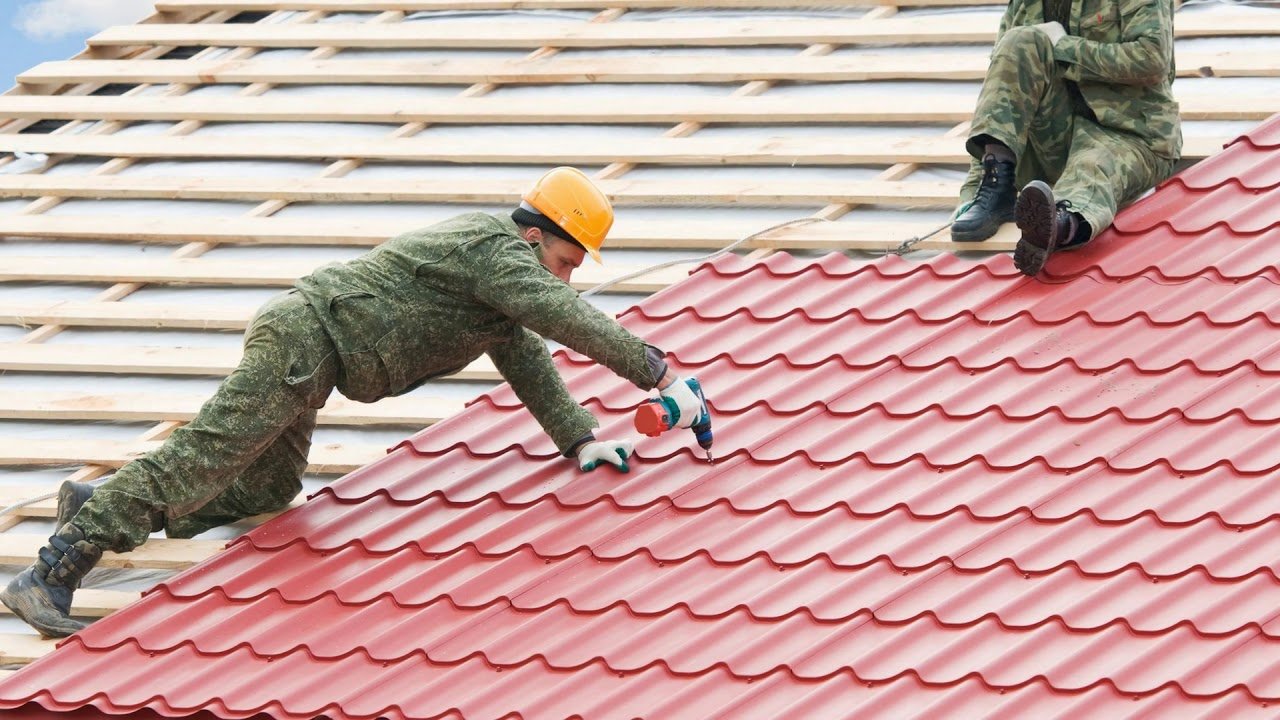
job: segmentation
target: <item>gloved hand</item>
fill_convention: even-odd
[[[660,395],[675,402],[679,412],[674,426],[681,428],[688,428],[694,425],[701,417],[704,410],[703,405],[697,394],[690,387],[684,378],[678,377],[664,389],[659,390]]]
[[[1051,42],[1055,46],[1061,38],[1065,37],[1067,33],[1060,23],[1054,21],[1031,26],[1035,29],[1045,34]]]
[[[581,470],[585,472],[593,470],[602,462],[612,464],[624,473],[629,472],[629,465],[626,459],[633,453],[633,444],[629,441],[603,440],[585,443],[578,449],[577,456]]]

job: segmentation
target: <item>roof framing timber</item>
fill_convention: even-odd
[[[731,46],[898,43],[993,43],[1000,18],[994,13],[880,19],[752,20],[729,19],[652,23],[499,23],[491,22],[358,24],[336,23],[297,24],[146,24],[112,27],[88,39],[91,47],[138,45],[252,47],[430,48],[537,48],[551,45],[560,48]],[[1280,34],[1280,16],[1244,13],[1227,15],[1180,14],[1175,30],[1176,37],[1257,36]]]
[[[397,234],[417,228],[418,224],[401,221],[324,221],[277,218],[257,218],[102,216],[10,216],[0,216],[0,236],[63,239],[109,240],[180,244],[196,241],[245,244],[374,246]],[[929,233],[937,228],[931,223],[912,223],[835,221],[789,226],[764,233],[741,246],[748,249],[762,248],[828,251],[858,250],[885,251],[895,250],[903,241]],[[620,219],[610,234],[610,247],[717,250],[761,230],[761,223],[737,221],[655,221],[637,222]],[[983,243],[958,243],[937,239],[926,240],[914,246],[921,250],[997,252],[1012,250],[1016,242],[1016,228],[1009,224],[993,238]]]
[[[0,282],[141,283],[150,284],[270,287],[291,287],[296,279],[313,271],[321,264],[313,260],[287,260],[222,261],[199,258],[102,258],[80,259],[53,256],[45,257],[6,256],[0,266]],[[659,269],[612,285],[606,292],[650,293],[663,289],[685,277],[690,265]],[[575,271],[572,284],[576,289],[585,290],[605,281],[615,280],[640,269],[612,263],[604,266],[588,264]],[[9,305],[8,312],[13,313],[14,307]]]
[[[408,99],[365,97],[358,103],[337,99],[301,101],[290,97],[151,97],[0,96],[0,117],[33,119],[130,120],[199,120],[211,122],[306,122],[484,124],[662,124],[686,122],[771,125],[806,123],[904,123],[959,122],[971,119],[975,100],[967,94],[947,95],[865,95],[826,99],[821,103],[798,102],[785,96],[663,97],[630,97],[626,103],[586,104],[577,99],[547,97],[534,104],[502,97]],[[1178,96],[1184,120],[1262,120],[1280,110],[1280,95],[1239,94],[1224,96],[1185,93]]]
[[[50,440],[23,438],[16,440],[0,439],[0,467],[30,467],[92,465],[117,468],[159,447],[160,441]],[[386,448],[380,446],[329,444],[311,446],[307,473],[338,475],[349,473],[381,458],[386,454]],[[6,535],[0,532],[0,539]]]
[[[29,390],[17,391],[0,390],[0,419],[135,422],[186,422],[193,418],[204,402],[208,399],[206,395],[160,393],[135,393],[107,394],[78,392]],[[459,412],[464,406],[463,400],[418,395],[390,397],[371,404],[358,403],[335,394],[319,413],[318,424],[334,426],[397,425],[421,427],[436,423]]]
[[[0,370],[54,373],[97,373],[106,374],[180,376],[226,376],[238,366],[241,356],[241,348],[200,347],[116,346],[27,343],[0,343]],[[457,373],[448,377],[452,380],[499,382],[501,377],[489,359],[483,356]]]
[[[57,640],[42,638],[38,635],[29,633],[0,633],[0,665],[11,664],[26,664],[34,661],[53,651],[57,645]],[[30,556],[23,563],[30,563]]]
[[[223,541],[203,540],[180,540],[156,538],[124,555],[106,551],[97,565],[98,568],[120,568],[178,570],[187,568],[210,557],[220,551],[227,544]],[[28,565],[36,553],[47,541],[47,536],[27,533],[1,533],[0,538],[0,564]]]
[[[82,588],[77,590],[73,598],[72,615],[79,617],[104,617],[141,598],[141,592],[102,590],[91,588]],[[8,615],[12,613],[6,606],[0,605],[0,614]],[[0,650],[0,662],[4,659],[3,650]],[[3,647],[3,640],[0,640],[0,647]]]
[[[332,12],[355,11],[367,12],[386,11],[416,12],[421,11],[482,10],[581,9],[625,8],[632,9],[662,9],[671,8],[692,9],[741,8],[812,9],[826,7],[839,8],[851,6],[877,7],[881,6],[904,7],[995,5],[1005,4],[1005,0],[830,0],[826,2],[810,0],[160,0],[155,4],[161,12],[306,10]]]
[[[338,157],[385,161],[541,165],[560,163],[587,165],[630,163],[692,166],[705,165],[884,165],[905,162],[932,164],[967,164],[970,159],[961,140],[937,136],[863,139],[835,137],[801,136],[735,139],[700,136],[617,140],[588,137],[535,143],[504,137],[483,140],[416,138],[344,138],[336,151],[333,139],[284,136],[227,137],[194,135],[182,137],[0,134],[0,151],[13,152],[143,158],[320,159]],[[1219,151],[1229,138],[1192,136],[1185,139],[1183,158],[1199,159]]]
[[[0,175],[0,198],[33,197],[81,197],[115,199],[238,200],[308,202],[391,202],[516,204],[527,187],[528,180],[435,180],[336,178],[210,178],[68,175]],[[602,188],[620,205],[704,205],[819,206],[831,203],[881,204],[899,206],[952,207],[960,189],[959,183],[932,181],[823,181],[770,183],[755,181],[650,181],[618,179],[601,182]]]
[[[658,57],[572,58],[560,57],[526,60],[321,60],[311,61],[75,60],[43,63],[19,76],[19,82],[33,84],[63,84],[88,82],[213,84],[218,83],[326,84],[466,84],[484,82],[511,84],[627,83],[722,83],[758,80],[829,82],[884,80],[983,80],[989,63],[988,52],[961,55],[737,57],[676,56]],[[1253,52],[1179,52],[1177,62],[1179,77],[1280,76],[1280,56]]]

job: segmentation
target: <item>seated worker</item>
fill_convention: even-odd
[[[1171,174],[1180,154],[1182,142],[1178,104],[1174,101],[1173,0],[1009,0],[965,147],[974,159],[962,190],[951,233],[954,241],[982,241],[994,235],[1002,223],[1015,219],[1022,233],[1013,258],[1024,275],[1036,276],[1054,251],[1082,246],[1111,224],[1118,209],[1131,202]]]
[[[352,400],[369,402],[410,391],[428,379],[453,374],[485,352],[565,457],[575,457],[584,472],[608,462],[626,473],[631,442],[595,439],[596,419],[570,396],[542,338],[548,337],[599,362],[643,390],[657,388],[678,407],[677,425],[688,428],[704,411],[702,400],[668,369],[662,353],[580,298],[568,281],[588,252],[595,260],[614,219],[608,198],[579,170],[556,167],[540,179],[511,214],[471,213],[393,238],[353,261],[322,267],[264,305],[247,328],[242,361],[190,423],[176,430],[158,449],[126,465],[100,487],[68,482],[59,490],[58,527],[35,561],[0,592],[0,601],[44,636],[65,637],[84,626],[69,616],[73,592],[104,551],[126,552],[143,544],[151,533],[165,530],[169,537],[186,538],[240,519],[285,508],[300,490],[317,413],[335,388]]]

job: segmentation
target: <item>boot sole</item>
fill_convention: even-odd
[[[1054,221],[1056,208],[1051,190],[1044,182],[1032,181],[1019,195],[1015,208],[1015,221],[1021,232],[1014,254],[1014,263],[1018,270],[1029,277],[1034,277],[1040,273],[1050,256],[1056,249],[1056,239],[1054,235]],[[1028,239],[1035,238],[1039,243]]]
[[[44,638],[66,638],[88,625],[62,615],[58,610],[41,601],[34,591],[20,592],[12,592],[7,586],[0,594],[0,601],[17,617],[39,632]],[[53,616],[49,622],[40,619],[45,615]]]

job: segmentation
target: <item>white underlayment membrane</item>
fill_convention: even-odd
[[[215,377],[0,372],[0,391],[209,395],[219,383]],[[622,84],[501,86],[489,95],[535,106],[543,102],[626,103],[649,99],[727,96],[742,84]],[[660,137],[670,125],[552,125],[482,126],[436,125],[419,136],[473,142],[518,137],[532,145],[578,139],[618,143]],[[874,179],[885,167],[694,167],[644,166],[628,171],[623,178],[650,180],[858,181]],[[330,161],[142,160],[122,173],[134,177],[239,177],[306,178],[319,176]],[[470,210],[501,211],[506,207],[436,203],[294,203],[274,216],[294,220],[394,219],[423,226]],[[817,105],[829,97],[908,97],[922,93],[976,98],[978,82],[848,82],[844,83],[779,83],[765,94]],[[834,140],[942,135],[951,124],[885,125],[721,125],[699,129],[698,137],[728,138],[815,137]],[[339,150],[344,139],[389,137],[400,125],[384,123],[208,123],[193,134],[206,137],[261,138],[264,145],[280,137],[323,138]],[[258,203],[238,202],[66,200],[49,212],[50,216],[244,217]],[[685,207],[618,207],[619,223],[721,220],[761,227],[812,214],[822,207],[710,206]],[[72,329],[46,340],[50,345],[200,347],[223,348],[239,346],[240,332]],[[72,258],[167,258],[179,245],[18,239],[0,240],[0,264],[6,256],[52,256]],[[426,179],[499,178],[531,182],[546,169],[538,166],[475,166],[370,161],[347,176],[359,179]],[[867,8],[816,8],[785,10],[632,10],[613,22],[676,23],[692,20],[858,18]],[[279,289],[147,286],[122,302],[178,306],[256,307]],[[154,424],[0,421],[0,438],[133,441]],[[308,99],[428,98],[457,96],[466,85],[331,85],[274,87],[265,96]],[[229,244],[216,247],[204,258],[240,262],[288,260],[321,263],[351,259],[368,248]],[[564,49],[564,58],[695,56],[794,56],[804,47]],[[592,11],[483,11],[414,13],[404,22],[440,24],[489,20],[525,24],[589,20]],[[104,284],[0,283],[0,303],[42,304],[89,300],[110,286]],[[334,56],[339,60],[521,59],[529,53],[522,50],[414,50],[343,49]],[[1280,88],[1278,79],[1183,78],[1174,86],[1179,93],[1276,95]],[[418,428],[341,428],[320,426],[315,442],[391,446]],[[838,222],[897,221],[941,225],[950,213],[944,209],[859,207]],[[835,48],[833,56],[970,54],[987,50],[983,45],[859,46]],[[1183,51],[1280,53],[1280,37],[1179,40]],[[86,586],[141,590],[170,572],[96,571]],[[634,267],[700,255],[702,251],[611,250],[607,262]],[[0,469],[0,484],[54,486],[75,469]],[[467,400],[490,386],[484,382],[431,382],[412,395]],[[1230,137],[1251,129],[1257,122],[1186,122],[1187,137]],[[1212,2],[1185,6],[1182,14],[1276,13],[1275,9]],[[897,17],[949,14],[999,14],[999,8],[904,8]],[[591,302],[607,312],[617,313],[643,298],[638,294],[593,295]],[[937,166],[918,169],[909,180],[958,181],[965,168]],[[106,159],[82,159],[55,165],[47,174],[84,175],[100,167]],[[255,54],[258,61],[305,59],[308,48],[267,49]],[[128,125],[118,135],[160,135],[174,126],[168,121]],[[25,156],[0,169],[0,173],[29,172],[44,167],[44,156]],[[189,97],[230,97],[245,87],[240,84],[196,88]],[[8,532],[49,534],[53,522],[29,519]],[[369,22],[377,13],[334,13],[321,22]],[[0,324],[0,342],[17,342],[29,331]],[[209,532],[203,539],[229,539],[247,528],[240,524]],[[0,215],[19,214],[29,202],[0,200]],[[0,615],[0,632],[26,632],[21,622]],[[304,483],[308,494],[332,479],[308,476]],[[6,582],[19,567],[0,567],[0,582]],[[264,22],[283,22],[290,14],[280,12]],[[147,89],[146,95],[163,93],[167,85]]]

